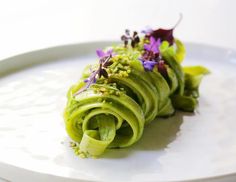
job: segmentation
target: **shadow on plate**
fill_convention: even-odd
[[[156,119],[150,123],[150,124],[145,127],[143,135],[139,141],[135,144],[134,145],[127,148],[117,149],[110,149],[104,154],[103,158],[124,158],[132,154],[133,153],[140,151],[160,151],[166,148],[171,142],[175,140],[178,135],[179,130],[180,132],[180,127],[183,122],[183,117],[186,116],[194,116],[194,113],[191,113],[183,112],[177,111],[174,116],[166,118],[160,118]]]

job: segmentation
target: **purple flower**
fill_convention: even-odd
[[[153,67],[158,63],[154,61],[142,60],[144,59],[139,59],[142,63],[143,66],[146,71],[151,71],[155,68]]]
[[[84,80],[85,83],[89,82],[89,78],[88,78]]]
[[[140,39],[137,32],[135,31],[134,30],[133,35],[130,34],[130,30],[126,29],[125,31],[125,35],[123,35],[122,34],[121,39],[124,43],[124,47],[125,45],[126,49],[130,39],[131,43],[130,41],[131,44],[131,47],[134,48],[140,41]]]
[[[161,44],[161,40],[159,39],[156,40],[154,37],[150,37],[150,43],[148,44],[144,44],[144,49],[147,51],[153,52],[155,54],[159,53],[159,47]]]
[[[95,75],[92,77],[90,77],[84,80],[85,83],[90,83],[88,82],[95,83],[96,83],[96,79],[97,80],[95,76]]]
[[[114,54],[112,49],[110,49],[107,51],[106,52],[100,49],[97,49],[96,52],[97,56],[101,59],[111,56],[111,57],[115,55],[115,52]]]
[[[153,29],[149,27],[146,27],[145,29],[140,32],[148,36],[151,35],[152,31],[153,33]]]

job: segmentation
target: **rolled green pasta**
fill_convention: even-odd
[[[68,134],[73,141],[72,146],[76,154],[82,157],[96,157],[102,155],[107,148],[118,148],[127,147],[137,142],[143,134],[145,125],[152,122],[157,117],[165,117],[173,115],[176,109],[180,109],[186,111],[194,111],[197,104],[197,98],[199,95],[198,89],[202,76],[208,73],[207,69],[199,66],[182,68],[181,63],[185,54],[185,49],[181,41],[174,39],[172,34],[166,30],[160,29],[165,32],[157,34],[158,30],[147,33],[143,38],[139,38],[136,31],[132,37],[129,31],[121,37],[125,45],[117,45],[105,50],[97,50],[97,54],[99,58],[98,62],[93,65],[89,65],[85,68],[81,78],[78,83],[72,86],[68,92],[68,100],[64,115],[66,130]]]

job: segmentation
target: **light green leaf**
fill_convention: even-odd
[[[184,72],[193,76],[204,75],[208,74],[211,72],[205,67],[201,66],[197,65],[199,66],[187,66],[183,67]]]
[[[175,39],[176,49],[176,51],[174,56],[177,62],[181,63],[184,59],[186,54],[185,48],[184,44],[180,41],[181,40]]]

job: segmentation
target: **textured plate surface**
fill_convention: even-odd
[[[6,179],[14,181],[58,181],[165,181],[191,180],[206,178],[212,181],[233,180],[236,168],[236,55],[234,51],[205,45],[187,44],[187,57],[183,63],[187,65],[203,65],[211,69],[211,74],[204,79],[200,90],[201,94],[199,105],[195,113],[187,113],[177,112],[175,116],[167,119],[159,119],[154,121],[146,127],[142,139],[132,147],[118,150],[109,150],[99,159],[81,159],[75,156],[69,146],[69,140],[65,131],[62,115],[66,100],[66,93],[69,87],[79,79],[82,69],[89,63],[95,62],[95,48],[102,48],[112,43],[106,42],[91,43],[63,46],[41,50],[24,54],[0,61],[0,177]]]

